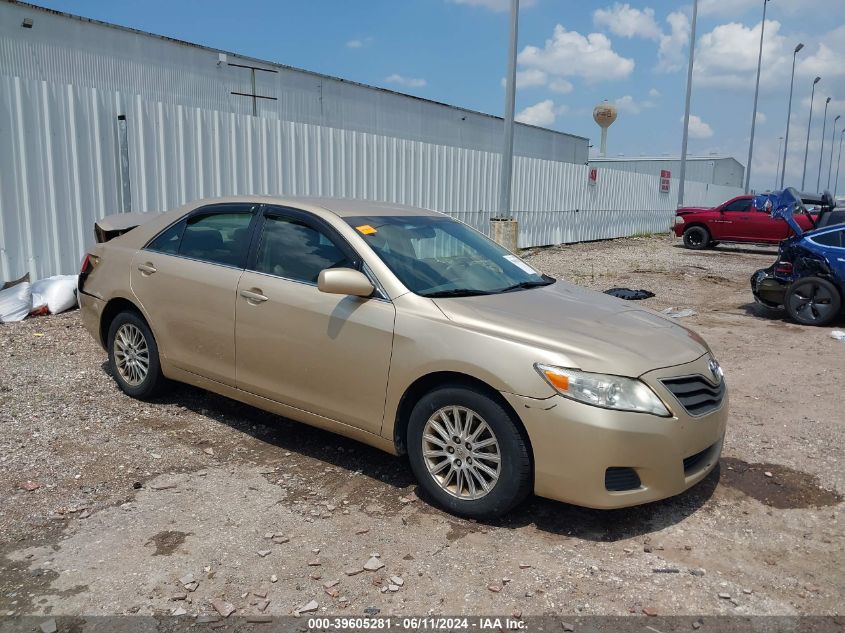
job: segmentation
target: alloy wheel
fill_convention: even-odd
[[[498,440],[490,427],[483,418],[469,408],[458,406],[447,406],[435,411],[425,424],[422,445],[424,462],[433,480],[447,493],[461,500],[473,500],[482,498],[492,491],[498,480],[501,470],[501,454]]]
[[[828,290],[812,280],[808,281],[797,286],[789,296],[790,307],[796,316],[809,322],[819,321],[825,319],[833,308],[833,298]]]
[[[131,323],[124,323],[116,332],[114,340],[114,358],[117,371],[124,382],[133,387],[141,384],[146,378],[149,370],[150,354],[147,342],[141,330],[135,325]]]

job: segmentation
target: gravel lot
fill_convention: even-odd
[[[241,614],[289,614],[315,600],[319,613],[358,615],[373,607],[385,614],[623,614],[655,611],[661,614],[841,614],[845,583],[841,490],[845,491],[842,377],[845,372],[845,344],[829,337],[830,330],[801,327],[754,306],[747,281],[752,271],[773,262],[775,250],[726,246],[705,253],[685,250],[665,235],[529,251],[528,260],[547,273],[599,290],[615,286],[651,289],[657,296],[644,304],[654,308],[693,308],[698,314],[683,321],[704,335],[723,365],[732,391],[732,411],[722,465],[709,479],[682,496],[643,507],[610,512],[593,511],[533,498],[503,521],[485,525],[448,516],[417,498],[406,462],[373,449],[183,385],[155,403],[135,402],[120,393],[107,373],[104,353],[83,330],[76,312],[0,327],[0,615],[55,615],[209,613],[229,602]],[[359,571],[376,553],[377,571]]]

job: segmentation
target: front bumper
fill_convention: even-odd
[[[757,302],[769,308],[776,308],[783,305],[788,283],[775,277],[770,269],[762,269],[755,272],[752,276],[750,282],[753,295]]]
[[[674,416],[665,418],[647,414],[602,409],[557,396],[541,400],[507,394],[503,394],[521,418],[528,432],[534,455],[535,482],[534,491],[539,496],[591,508],[608,509],[632,506],[669,497],[683,492],[705,478],[717,465],[722,447],[728,414],[728,394],[726,389],[719,408],[697,417],[690,416],[659,379],[698,375],[709,377],[709,354],[691,363],[653,371],[641,377],[662,399]],[[624,469],[635,472],[640,484],[632,489],[610,491],[608,469]]]

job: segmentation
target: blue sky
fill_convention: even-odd
[[[187,1],[41,0],[43,6],[98,19],[499,115],[503,112],[508,17],[508,0],[387,0]],[[521,0],[517,110],[524,121],[597,139],[598,129],[591,119],[592,106],[605,99],[618,103],[620,117],[610,130],[608,155],[679,154],[691,5],[664,0],[620,2],[557,0]],[[818,172],[824,97],[831,96],[821,186],[826,185],[832,117],[845,114],[845,0],[770,0],[766,24],[763,67],[752,186],[762,189],[775,185],[778,139],[785,131],[789,79],[794,46],[801,41],[807,46],[799,54],[786,180],[800,184],[812,79],[817,75],[824,77],[817,87],[807,180],[814,185]],[[729,154],[746,163],[763,0],[700,0],[690,148],[694,154]]]

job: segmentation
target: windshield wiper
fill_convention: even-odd
[[[509,292],[522,289],[526,289],[550,285],[556,282],[554,281],[556,280],[543,278],[545,279],[538,281],[525,281],[502,289],[496,292],[501,293]]]
[[[463,288],[456,289],[444,290],[424,294],[422,295],[428,298],[459,297],[463,297],[485,295],[494,294],[490,292],[475,289]]]

